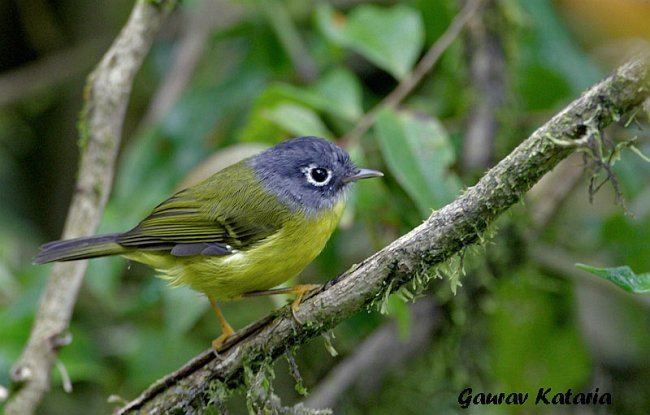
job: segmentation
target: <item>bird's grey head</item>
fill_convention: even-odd
[[[325,139],[314,137],[301,137],[285,141],[251,158],[248,162],[266,189],[292,210],[300,210],[311,216],[325,209],[331,209],[341,198],[345,197],[347,189],[352,182],[364,178],[382,176],[379,171],[356,168],[346,151]]]

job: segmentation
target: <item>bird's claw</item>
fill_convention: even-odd
[[[291,307],[291,313],[292,317],[294,320],[298,325],[302,325],[304,324],[302,320],[300,320],[296,313],[298,310],[299,309],[299,305],[294,306],[294,304],[292,304]]]
[[[225,333],[223,334],[222,334],[218,337],[212,340],[212,348],[213,348],[215,352],[219,352],[228,339],[234,334],[232,333]]]
[[[313,290],[318,289],[322,286],[318,284],[305,284],[303,285],[297,286],[295,292],[296,296],[295,300],[291,303],[291,313],[294,320],[300,325],[304,324],[296,314],[300,307],[301,302],[305,294]]]

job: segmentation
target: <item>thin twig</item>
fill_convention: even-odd
[[[649,56],[644,56],[624,64],[613,75],[596,85],[541,127],[484,176],[476,185],[468,189],[453,202],[432,214],[425,222],[383,249],[328,283],[304,301],[295,315],[306,324],[297,326],[287,307],[246,328],[225,344],[217,357],[208,350],[179,370],[157,382],[129,404],[119,410],[119,414],[139,412],[150,414],[181,412],[197,405],[205,405],[209,398],[209,390],[216,380],[222,387],[235,388],[243,384],[244,366],[254,367],[282,355],[288,348],[298,346],[330,329],[346,318],[384,297],[387,287],[393,290],[413,281],[414,277],[445,261],[482,238],[486,229],[498,216],[520,200],[526,191],[561,160],[567,157],[576,148],[558,145],[551,137],[567,141],[580,138],[581,127],[586,120],[593,119],[597,129],[602,129],[642,102],[650,95]]]
[[[87,71],[100,55],[104,41],[93,39],[76,46],[46,56],[36,61],[15,69],[0,74],[0,106],[8,105],[27,98]]]
[[[127,23],[94,71],[89,75],[85,93],[85,104],[79,121],[81,156],[76,187],[63,234],[64,239],[93,234],[97,227],[111,187],[115,160],[119,146],[123,121],[127,106],[133,80],[147,53],[163,21],[175,4],[174,0],[160,1],[156,4],[147,0],[138,0]],[[11,397],[5,408],[5,414],[32,414],[49,388],[52,366],[57,358],[57,351],[65,342],[72,312],[87,265],[87,260],[55,264],[41,301],[28,343],[21,357],[12,368],[11,377],[18,390]]]
[[[580,163],[580,154],[574,154],[562,162],[557,168],[542,179],[529,193],[528,198],[532,201],[531,208],[531,213],[533,224],[533,228],[530,235],[536,239],[553,220],[566,200],[580,182],[584,174],[584,163]]]
[[[385,109],[396,108],[413,90],[430,71],[442,55],[459,35],[464,27],[470,19],[477,11],[483,0],[470,0],[455,18],[447,29],[441,36],[429,49],[410,74],[405,77],[391,93],[384,98],[358,121],[354,128],[341,138],[339,144],[345,147],[349,147],[358,141],[368,130],[374,123],[380,112]]]
[[[222,0],[204,0],[194,9],[188,12],[181,37],[174,48],[172,64],[151,100],[151,104],[141,122],[141,128],[157,123],[170,111],[190,82],[199,63],[210,35],[214,31],[232,26],[241,20],[244,8],[240,5]]]
[[[67,370],[64,364],[58,358],[55,362],[55,365],[60,374],[64,391],[67,393],[71,393],[73,390],[72,382]]]
[[[258,0],[258,4],[268,19],[272,27],[289,57],[296,72],[301,81],[308,83],[314,81],[318,75],[318,68],[315,61],[309,52],[294,23],[284,2],[275,0]]]

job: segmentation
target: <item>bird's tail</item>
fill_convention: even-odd
[[[58,261],[68,261],[99,257],[120,254],[128,250],[116,242],[119,235],[119,232],[114,234],[110,234],[49,242],[41,246],[40,250],[34,259],[34,264],[41,264]]]

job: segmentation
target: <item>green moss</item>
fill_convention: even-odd
[[[378,305],[379,306],[378,308],[381,314],[386,315],[387,313],[387,306],[389,298],[392,293],[394,284],[395,283],[395,279],[391,279],[388,284],[383,290],[381,297],[381,300]]]
[[[285,356],[289,365],[290,373],[295,382],[294,388],[299,395],[305,396],[308,394],[307,389],[304,384],[303,379],[299,371],[298,366],[295,359],[295,351],[298,349],[295,345],[285,352]]]
[[[82,153],[86,150],[90,137],[90,129],[88,125],[88,108],[85,104],[79,115],[77,123],[77,128],[79,135],[78,145]]]
[[[335,357],[339,354],[333,346],[332,343],[333,338],[335,337],[332,331],[328,331],[328,332],[321,333],[324,340],[324,344],[325,348],[332,357]]]
[[[79,135],[78,145],[82,153],[86,148],[90,138],[89,115],[90,111],[89,104],[92,94],[92,86],[95,78],[94,72],[89,75],[83,90],[83,94],[84,104],[81,111],[80,111],[77,123],[77,128]]]
[[[250,414],[267,413],[272,402],[271,398],[273,394],[273,390],[272,383],[275,378],[275,374],[273,366],[273,359],[271,355],[260,350],[255,349],[251,349],[247,351],[243,361],[243,385],[245,389],[245,396],[248,410]]]
[[[209,386],[206,391],[207,405],[209,408],[213,408],[219,412],[216,413],[224,413],[225,405],[234,392],[234,390],[229,388],[225,383],[219,380],[215,380],[210,382]]]
[[[390,294],[390,284],[385,280],[382,281],[382,286],[377,292],[374,297],[369,300],[366,306],[366,310],[369,312],[373,312],[376,310],[381,310],[381,305],[385,299],[386,293]]]

